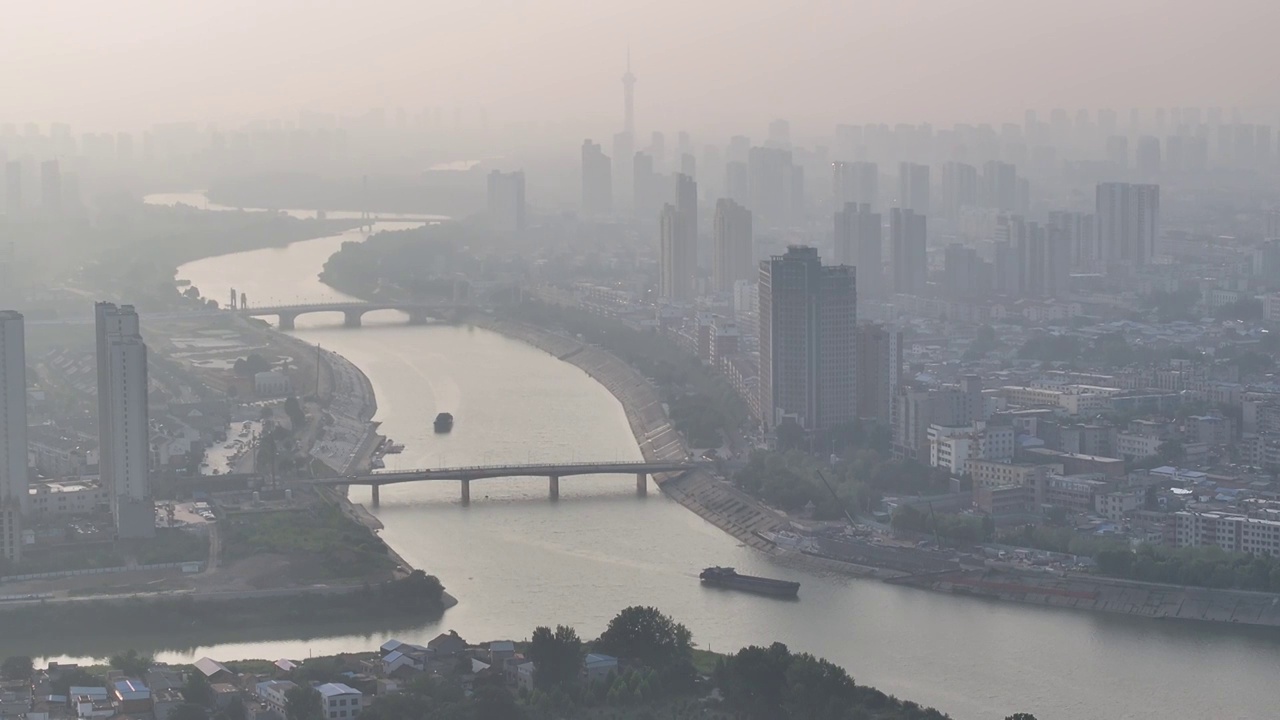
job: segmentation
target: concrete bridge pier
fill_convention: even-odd
[[[344,326],[350,328],[357,328],[361,326],[362,322],[363,310],[348,310],[344,312]]]
[[[464,506],[469,506],[470,502],[470,479],[463,479],[460,481],[461,487],[461,504]]]
[[[375,484],[371,486],[371,503],[372,507],[376,508],[380,506],[380,485]]]
[[[636,492],[637,496],[643,497],[647,495],[648,483],[648,474],[641,472],[636,474]]]
[[[296,326],[296,314],[290,314],[282,313],[278,315],[278,329],[283,330],[294,330]]]
[[[549,478],[549,498],[553,501],[559,500],[559,485],[560,477],[556,475],[551,475]]]

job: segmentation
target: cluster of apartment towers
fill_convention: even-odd
[[[154,537],[156,524],[150,474],[150,442],[148,408],[147,347],[140,334],[139,318],[133,306],[100,302],[95,304],[100,483],[106,490],[118,539],[142,539]],[[23,544],[23,521],[30,502],[27,436],[27,389],[25,360],[24,317],[14,310],[0,311],[0,555],[12,562],[20,562]]]

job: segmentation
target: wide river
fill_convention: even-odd
[[[1018,711],[1034,712],[1041,720],[1093,718],[1265,718],[1280,715],[1280,634],[1224,625],[1179,623],[1014,605],[942,595],[838,576],[803,574],[773,564],[657,492],[637,499],[631,477],[565,478],[559,503],[547,501],[545,480],[488,480],[472,485],[473,504],[462,508],[454,482],[385,487],[377,514],[385,524],[383,538],[413,565],[438,576],[460,603],[435,623],[396,632],[342,634],[317,627],[307,640],[221,642],[197,636],[177,644],[154,639],[161,657],[173,660],[297,657],[374,648],[389,636],[420,643],[451,628],[472,640],[527,637],[538,624],[569,624],[594,637],[617,611],[633,603],[657,606],[691,628],[698,645],[722,652],[776,640],[841,664],[859,681],[969,720],[991,720]],[[376,392],[383,433],[406,445],[405,453],[388,457],[390,468],[524,461],[639,459],[621,408],[612,396],[583,372],[525,344],[479,329],[443,326],[411,327],[390,311],[367,315],[363,329],[342,329],[340,315],[302,316],[294,335],[347,357],[366,372]],[[255,304],[319,301],[345,297],[317,281],[317,271],[342,242],[363,239],[356,233],[192,262],[178,271],[210,297],[223,298],[233,286]],[[802,581],[801,601],[786,602],[703,588],[695,577],[701,568],[715,563]],[[438,411],[451,411],[458,421],[449,435],[433,435],[430,422]],[[149,197],[150,202],[203,204],[201,195]],[[70,646],[67,656],[99,652]]]

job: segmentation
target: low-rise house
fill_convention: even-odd
[[[427,647],[434,653],[435,657],[440,658],[449,657],[465,651],[467,647],[467,643],[454,630],[447,633],[442,633],[428,643]]]
[[[152,697],[150,689],[140,680],[132,679],[122,679],[113,683],[111,695],[119,711],[126,714],[139,713],[152,713]]]
[[[268,708],[277,712],[282,716],[286,715],[287,693],[298,687],[294,682],[286,680],[284,681],[270,681],[258,683],[255,687],[255,694]]]
[[[616,673],[618,669],[618,659],[612,656],[596,653],[592,653],[585,656],[583,668],[583,680],[589,686],[599,682],[604,682],[610,673]]]
[[[518,688],[526,690],[528,692],[532,692],[534,688],[534,683],[535,663],[530,661],[519,664],[516,668],[516,683]]]
[[[506,659],[515,656],[515,644],[511,641],[496,641],[489,644],[489,664],[500,666]]]
[[[230,670],[220,663],[207,657],[204,657],[194,663],[196,670],[202,673],[210,683],[228,683],[235,681],[235,675]]]
[[[232,704],[236,699],[240,697],[240,691],[234,684],[228,683],[212,683],[211,690],[213,695],[215,707],[220,709],[224,709]]]
[[[185,703],[185,700],[180,690],[174,688],[158,689],[152,688],[152,711],[156,720],[162,720],[168,718],[170,712],[177,706]]]
[[[341,683],[328,683],[315,687],[321,696],[323,712],[328,720],[341,720],[357,717],[361,712],[363,695],[360,691]]]

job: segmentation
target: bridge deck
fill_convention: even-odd
[[[677,462],[633,462],[536,464],[477,466],[400,471],[315,479],[311,482],[318,484],[386,485],[408,482],[443,480],[473,480],[506,477],[562,477],[597,474],[626,474],[676,472],[694,469],[705,463],[681,461]]]

